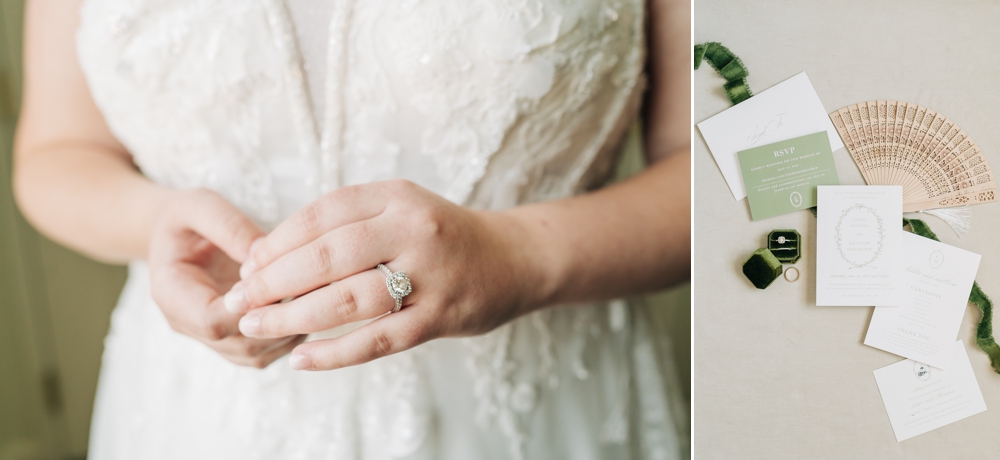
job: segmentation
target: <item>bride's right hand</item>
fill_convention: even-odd
[[[238,324],[241,315],[231,313],[223,307],[223,296],[239,278],[239,267],[249,253],[250,245],[264,233],[245,215],[221,196],[207,189],[190,189],[176,192],[175,196],[160,215],[154,227],[149,244],[149,261],[152,296],[174,330],[198,340],[235,364],[263,368],[287,353],[304,340],[304,334],[276,339],[256,339],[246,337],[239,333]]]

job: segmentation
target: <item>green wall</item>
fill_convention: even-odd
[[[20,98],[21,79],[20,75],[23,4],[22,0],[0,0],[0,460],[84,458],[104,336],[109,324],[109,316],[125,279],[125,268],[102,265],[84,258],[42,237],[25,222],[16,209],[11,192],[11,144]]]

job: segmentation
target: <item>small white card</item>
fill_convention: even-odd
[[[906,360],[889,365],[873,372],[897,441],[902,441],[985,411],[987,409],[963,343],[958,340],[948,347],[953,365],[946,371],[912,360]]]
[[[835,151],[843,146],[842,140],[837,133],[826,111],[806,74],[802,72],[702,122],[697,125],[716,161],[736,200],[741,200],[747,196],[738,159],[737,152],[755,147],[823,131],[828,133],[831,151]]]
[[[821,306],[899,306],[902,299],[902,262],[899,250],[902,231],[902,194],[900,186],[818,186],[816,305]]]
[[[942,369],[950,369],[950,361],[953,355],[951,345],[958,334],[981,257],[977,254],[907,232],[903,232],[901,242],[904,264],[904,287],[902,305],[897,307],[876,307],[865,338],[864,344],[877,348]]]

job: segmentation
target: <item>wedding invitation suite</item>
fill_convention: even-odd
[[[904,262],[904,291],[901,305],[897,307],[876,307],[872,317],[864,343],[877,348],[942,369],[950,369],[952,354],[951,346],[957,335],[965,312],[981,256],[958,248],[910,233],[904,232],[901,239]]]
[[[819,186],[817,201],[817,226],[816,305],[821,306],[899,306],[902,299],[902,263],[899,247],[902,234],[902,192],[900,186]]]
[[[839,183],[827,132],[823,131],[741,151],[738,155],[753,220],[758,220],[816,206],[816,189],[818,185],[835,185]]]
[[[985,411],[986,405],[972,369],[963,341],[949,343],[948,349],[953,365],[946,371],[909,359],[875,370],[874,375],[894,432],[898,442],[908,439]]]
[[[841,148],[843,144],[805,72],[796,75],[702,122],[697,125],[736,200],[740,200],[747,196],[736,152],[821,131],[828,133],[831,152]]]

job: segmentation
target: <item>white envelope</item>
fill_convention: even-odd
[[[697,125],[737,201],[747,197],[736,152],[757,146],[827,130],[832,151],[842,148],[843,144],[818,96],[806,74],[802,72],[702,122]]]

